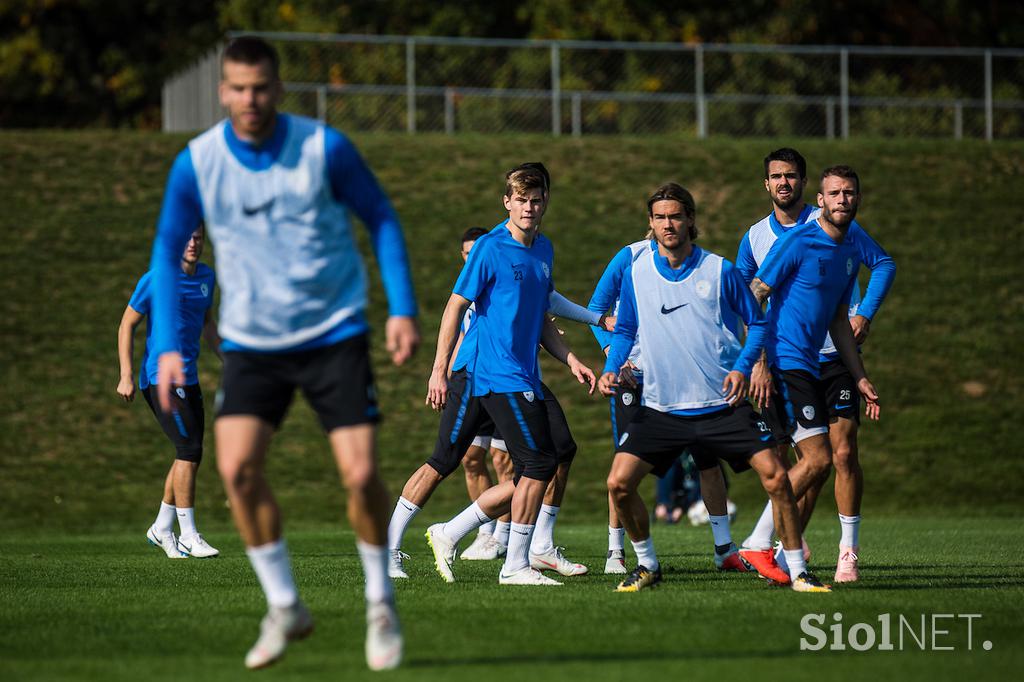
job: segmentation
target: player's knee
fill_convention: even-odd
[[[607,479],[607,488],[613,500],[622,500],[630,494],[630,487],[628,481],[624,478],[619,476],[614,473],[610,473]]]
[[[351,492],[359,492],[364,491],[372,487],[376,483],[378,476],[376,467],[372,460],[351,463],[344,467],[342,474],[343,483],[346,489]]]
[[[578,450],[577,444],[573,441],[572,441],[560,448],[558,455],[558,460],[559,464],[566,464],[572,462]]]
[[[238,460],[231,460],[227,458],[218,458],[218,468],[225,485],[229,491],[243,496],[252,491],[262,476],[262,470],[253,462]]]
[[[462,464],[467,475],[470,476],[482,476],[487,474],[487,470],[482,455],[472,454],[468,454],[462,460]]]
[[[784,467],[778,466],[762,475],[762,481],[764,489],[769,496],[774,497],[784,494],[788,486],[788,476]]]
[[[856,452],[847,441],[843,441],[835,445],[833,452],[833,463],[837,471],[848,473],[856,469],[858,465]]]

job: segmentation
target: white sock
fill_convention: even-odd
[[[502,571],[506,575],[529,567],[529,550],[533,533],[535,528],[533,524],[525,524],[511,523],[507,553]]]
[[[560,507],[542,504],[538,517],[530,549],[530,553],[535,554],[545,554],[554,550],[553,533],[555,523]]]
[[[773,508],[770,500],[766,506],[751,533],[742,544],[743,548],[761,550],[772,548],[772,537],[775,531],[773,513]]]
[[[494,539],[498,542],[507,547],[509,540],[510,526],[510,522],[497,521],[494,534]]]
[[[841,538],[840,545],[847,547],[859,547],[859,527],[861,519],[861,515],[849,516],[839,514],[839,518],[841,525]]]
[[[173,526],[175,518],[176,506],[161,502],[159,513],[153,525],[154,528],[159,535],[173,532]]]
[[[728,515],[719,516],[709,515],[709,522],[713,535],[713,540],[716,547],[726,545],[731,545],[732,543],[730,524]]]
[[[442,532],[456,544],[467,535],[489,521],[490,519],[481,509],[477,503],[473,502],[472,504],[442,526]]]
[[[483,524],[479,529],[479,535],[489,535],[493,536],[495,530],[496,522],[493,520]]]
[[[389,548],[395,550],[400,549],[404,534],[408,525],[415,516],[422,510],[416,505],[402,497],[400,497],[397,503],[389,524],[388,533],[388,542]]]
[[[188,538],[198,533],[196,528],[194,516],[194,508],[185,508],[177,507],[176,512],[179,528],[179,537],[184,538]]]
[[[284,539],[280,540],[256,547],[247,547],[246,552],[256,573],[267,599],[268,605],[272,607],[290,607],[298,602],[298,594],[291,569],[289,557]]]
[[[623,527],[616,528],[609,526],[608,529],[608,547],[609,551],[624,551],[624,539],[625,533]]]
[[[643,566],[652,571],[656,571],[660,565],[655,552],[652,538],[648,537],[645,541],[632,541],[633,548],[637,556],[638,563]]]
[[[365,598],[368,603],[373,604],[393,600],[392,582],[388,575],[388,547],[373,545],[357,539],[357,548],[362,563],[365,580]]]
[[[783,550],[789,574],[792,581],[797,579],[799,575],[807,571],[802,549],[798,547],[797,549],[791,550]]]

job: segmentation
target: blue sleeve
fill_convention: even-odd
[[[151,280],[151,273],[147,272],[140,278],[127,305],[140,314],[144,316],[150,314],[151,292],[150,284]]]
[[[861,259],[871,272],[867,289],[864,296],[857,309],[857,313],[871,320],[877,312],[894,282],[896,271],[896,263],[889,254],[862,229],[857,232],[857,244]]]
[[[398,218],[389,200],[351,141],[339,132],[327,126],[325,130],[325,141],[328,177],[334,198],[352,209],[368,229],[373,250],[377,259],[389,305],[389,315],[416,316],[418,312],[404,237]]]
[[[753,279],[758,270],[758,266],[752,252],[749,240],[749,230],[743,237],[740,243],[737,254],[737,258],[735,266],[744,282],[748,285]]]
[[[608,264],[597,284],[588,305],[588,309],[602,315],[612,309],[619,297],[623,274],[632,263],[632,250],[628,247],[623,247]],[[612,333],[597,326],[590,326],[602,350],[612,343]]]
[[[609,353],[605,363],[604,372],[617,372],[628,359],[634,343],[638,327],[638,318],[636,298],[631,275],[631,262],[623,274],[619,298],[619,306],[615,329],[611,342]]]
[[[761,266],[754,276],[772,289],[777,289],[792,273],[799,266],[801,252],[799,239],[793,238],[798,234],[798,230],[791,230],[775,241],[765,258]]]
[[[176,321],[178,317],[180,260],[191,235],[203,218],[203,214],[197,179],[189,150],[185,148],[176,158],[169,174],[157,227],[150,265],[151,285],[151,320],[152,328],[150,353],[157,357],[166,352],[180,350]]]
[[[739,270],[726,260],[723,265],[722,280],[722,298],[732,312],[740,317],[747,326],[747,334],[743,348],[732,369],[738,371],[749,377],[754,365],[759,358],[765,343],[767,332],[767,322],[765,316]]]
[[[493,280],[493,269],[490,265],[490,241],[482,236],[471,251],[467,260],[453,288],[453,293],[475,302],[488,284]]]

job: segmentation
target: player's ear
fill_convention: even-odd
[[[817,204],[819,208],[824,208],[824,198],[823,194],[820,192],[818,193],[817,194]]]

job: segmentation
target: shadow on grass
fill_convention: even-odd
[[[731,651],[725,652],[711,652],[702,650],[685,652],[614,652],[525,654],[514,656],[479,656],[463,658],[412,658],[402,667],[417,668],[427,668],[451,666],[496,665],[519,665],[535,663],[555,664],[607,662],[634,663],[644,661],[675,661],[720,659],[724,660],[747,659],[779,659],[792,657],[792,650],[783,650],[752,652]]]

